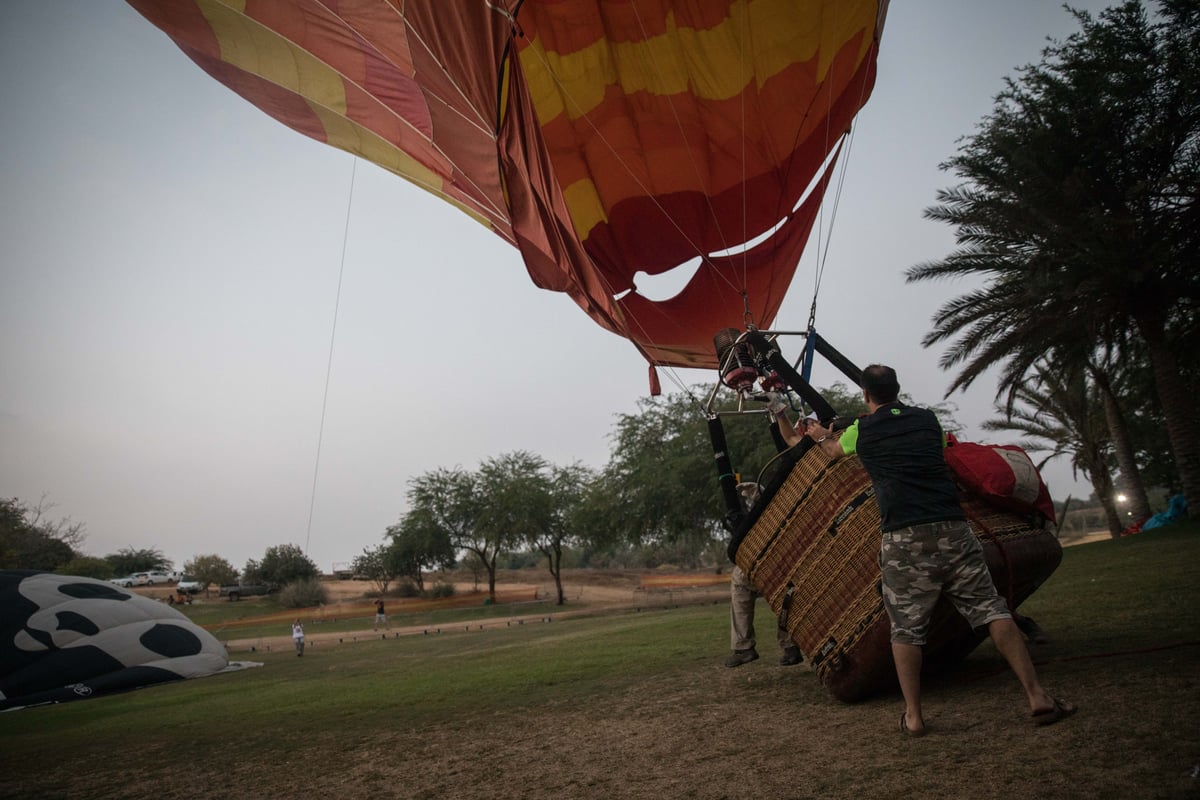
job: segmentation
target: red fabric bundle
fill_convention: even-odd
[[[1020,513],[1039,513],[1051,521],[1055,521],[1054,506],[1046,486],[1033,462],[1022,448],[1014,445],[986,445],[952,440],[944,452],[947,463],[964,489],[996,506]]]

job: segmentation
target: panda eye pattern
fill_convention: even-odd
[[[46,573],[0,570],[0,631],[9,631],[11,635],[0,636],[0,711],[31,705],[61,702],[139,688],[161,682],[212,675],[226,669],[230,659],[223,645],[210,633],[165,604],[128,591],[104,581]]]
[[[125,602],[131,600],[133,595],[127,592],[123,592],[120,588],[110,584],[97,582],[97,583],[70,582],[58,586],[58,592],[71,598],[80,599],[105,599]]]
[[[78,613],[71,611],[56,612],[57,628],[61,631],[72,631],[87,636],[96,636],[100,631],[100,627],[90,619]]]
[[[201,651],[202,644],[198,637],[189,631],[176,625],[169,625],[159,624],[142,634],[139,640],[143,647],[166,657],[172,658],[195,655]]]

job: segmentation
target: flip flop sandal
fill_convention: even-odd
[[[1059,698],[1052,698],[1053,704],[1052,708],[1032,713],[1032,720],[1035,726],[1046,726],[1057,722],[1070,716],[1076,712],[1077,708],[1069,703]]]
[[[928,731],[928,727],[917,730],[910,729],[907,725],[906,716],[906,712],[902,712],[899,718],[899,729],[902,734],[912,738],[919,738],[925,736]]]

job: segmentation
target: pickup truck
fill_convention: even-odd
[[[267,584],[237,584],[235,585],[224,585],[219,588],[219,596],[223,597],[227,597],[232,601],[237,601],[244,597],[270,594],[275,591],[277,587]]]

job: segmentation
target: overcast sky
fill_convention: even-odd
[[[441,466],[475,468],[486,458],[524,448],[557,463],[605,464],[617,414],[634,412],[648,392],[645,362],[628,343],[598,328],[567,297],[534,288],[515,250],[458,211],[387,173],[282,127],[205,75],[162,34],[117,0],[3,0],[0,11],[0,496],[55,503],[51,514],[87,524],[86,552],[101,556],[123,547],[158,548],[178,566],[199,553],[218,553],[239,568],[273,544],[296,543],[325,571],[375,545],[404,511],[408,479]],[[940,352],[919,346],[934,310],[965,285],[903,283],[904,268],[949,253],[953,230],[923,219],[921,213],[954,178],[937,168],[991,107],[1005,75],[1039,58],[1047,36],[1064,37],[1075,21],[1053,0],[923,0],[893,3],[884,29],[875,93],[859,117],[836,216],[827,204],[828,257],[817,305],[817,330],[854,361],[895,365],[905,391],[921,402],[939,402],[951,379],[936,366]],[[811,244],[775,327],[802,329],[813,297],[817,259]],[[978,424],[992,415],[993,382],[985,381],[952,398],[968,438],[987,441]],[[1063,463],[1049,467],[1046,476],[1056,498],[1090,493]],[[663,374],[664,391],[712,380],[707,372]],[[824,387],[841,376],[818,364],[812,382]],[[1094,12],[1107,3],[1078,2]]]

